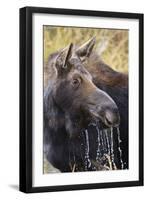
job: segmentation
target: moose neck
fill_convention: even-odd
[[[47,84],[50,85],[46,89],[44,93],[44,115],[45,123],[47,123],[50,129],[51,129],[55,131],[57,131],[57,129],[61,129],[64,126],[65,122],[64,112],[59,108],[53,98],[52,92],[52,88],[51,84]]]
[[[128,85],[128,75],[118,72],[109,67],[108,65],[103,62],[99,56],[95,53],[93,53],[90,57],[88,61],[88,63],[86,63],[87,67],[86,67],[87,69],[91,74],[93,78],[94,83],[97,85],[100,83],[105,84],[103,85],[108,85],[114,87],[112,86],[127,87]]]
[[[72,114],[70,113],[69,115],[68,111],[66,114],[65,112],[65,126],[67,131],[70,138],[74,138],[78,136],[79,136],[79,135],[82,131],[82,130],[86,128],[87,124],[81,113],[79,115],[78,112],[76,113],[73,112]]]

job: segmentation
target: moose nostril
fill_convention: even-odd
[[[106,125],[111,126],[118,126],[120,122],[120,118],[118,112],[112,110],[111,112],[111,110],[107,110],[105,113],[105,121]]]
[[[111,120],[106,117],[105,119],[107,124],[110,126],[113,126],[113,122],[111,121],[109,121]]]

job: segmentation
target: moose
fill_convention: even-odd
[[[111,169],[124,169],[128,168],[128,75],[115,71],[104,62],[99,56],[94,49],[96,41],[95,36],[79,47],[71,43],[69,46],[50,55],[47,64],[47,70],[48,82],[44,92],[44,134],[43,138],[44,142],[44,153],[47,160],[56,168],[63,172],[105,170],[110,169],[108,166],[109,159],[104,159],[104,155],[110,155],[111,159],[113,165]]]

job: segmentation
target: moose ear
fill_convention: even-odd
[[[85,60],[86,57],[89,57],[92,52],[94,46],[96,42],[96,38],[94,37],[92,38],[85,43],[76,50],[76,54],[80,57],[83,59],[81,60]]]
[[[68,47],[64,48],[61,52],[60,51],[56,59],[56,66],[57,70],[60,70],[64,68],[67,68],[67,63],[70,58],[71,58],[72,54],[73,44],[71,43]]]

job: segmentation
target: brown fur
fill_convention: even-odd
[[[91,75],[94,83],[97,85],[100,83],[103,84],[111,86],[116,86],[127,87],[128,85],[128,75],[123,73],[118,72],[109,67],[94,51],[84,62],[84,65],[85,67]],[[49,59],[50,63],[51,63],[49,68],[48,63],[48,62],[44,64],[44,86],[45,88],[47,84],[49,79],[51,79],[55,76],[56,72],[57,71],[50,66],[53,65],[54,65],[54,59],[59,52],[59,51],[50,55]]]
[[[124,87],[128,85],[128,75],[115,71],[102,61],[102,60],[99,56],[94,53],[93,52],[85,64],[87,70],[89,71],[93,78],[94,83],[98,85],[99,83],[111,86],[120,86]]]

